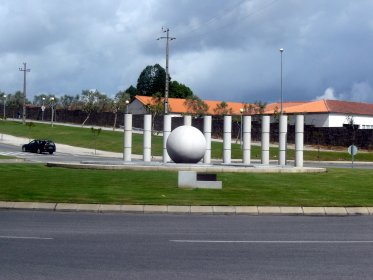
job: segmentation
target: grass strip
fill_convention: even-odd
[[[30,201],[53,202],[90,203],[121,204],[148,204],[171,205],[235,205],[320,206],[373,206],[373,179],[371,170],[359,169],[328,169],[328,173],[308,174],[297,174],[219,173],[217,178],[223,182],[223,190],[187,189],[177,189],[177,172],[157,171],[127,171],[89,170],[58,168],[50,168],[40,164],[0,164],[0,175],[1,179],[0,192],[0,201]]]
[[[0,133],[8,134],[21,137],[26,137],[30,139],[50,139],[56,142],[69,145],[94,149],[96,144],[96,149],[101,150],[115,152],[123,152],[123,133],[103,130],[97,137],[96,142],[94,135],[90,129],[78,127],[72,127],[60,125],[56,125],[52,128],[50,125],[46,124],[35,123],[31,126],[24,125],[20,122],[8,121],[0,121]],[[351,161],[351,156],[347,153],[347,148],[345,152],[325,151],[304,151],[304,160],[321,161]],[[143,154],[143,135],[134,133],[132,139],[132,152],[135,154]],[[162,156],[162,144],[163,138],[159,136],[152,136],[152,155],[158,156]],[[223,143],[219,142],[212,142],[212,158],[222,158]],[[355,157],[355,161],[373,161],[373,152],[359,152]],[[232,143],[232,159],[242,159],[242,153],[240,145]],[[251,147],[251,159],[261,159],[261,151],[260,146],[252,146]],[[278,148],[270,147],[270,159],[276,159],[278,155]],[[294,149],[287,149],[287,159],[294,160]]]

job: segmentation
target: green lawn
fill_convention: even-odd
[[[305,174],[284,174],[222,173],[218,174],[218,179],[223,181],[223,190],[181,189],[177,188],[177,172],[147,171],[126,171],[88,170],[57,168],[51,168],[38,164],[0,164],[0,176],[1,180],[0,201],[30,201],[53,202],[96,203],[121,204],[203,205],[245,205],[312,206],[373,206],[373,178],[371,170],[355,169],[329,169],[327,173]]]
[[[26,126],[18,122],[0,121],[0,133],[10,134],[15,136],[28,137],[29,139],[40,138],[45,138],[50,139],[56,142],[80,147],[95,148],[94,136],[90,129],[77,127],[71,127],[56,125],[52,128],[51,125],[35,123],[33,127]],[[123,133],[111,131],[102,131],[97,139],[96,149],[117,152],[123,152]],[[343,160],[351,161],[351,156],[346,152],[322,151],[319,158],[317,151],[304,151],[304,160],[338,161]],[[142,154],[143,138],[141,134],[133,134],[133,154]],[[156,136],[152,136],[152,155],[162,155],[162,137]],[[212,142],[212,158],[222,158],[222,143],[216,142]],[[242,152],[239,144],[232,144],[232,159],[238,159],[242,158]],[[373,153],[366,153],[360,152],[355,158],[356,161],[373,161]],[[251,155],[251,159],[260,159],[261,155],[260,146],[252,146]],[[276,159],[278,154],[278,148],[270,148],[270,159]],[[288,149],[287,158],[294,159],[294,149]]]

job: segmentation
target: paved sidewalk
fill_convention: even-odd
[[[293,215],[316,216],[345,216],[368,215],[373,215],[373,207],[308,207],[260,206],[196,206],[152,205],[122,205],[100,204],[81,204],[59,203],[24,202],[16,202],[0,201],[0,209],[46,210],[53,211],[81,211],[103,213],[107,212],[128,213],[140,213],[171,214],[199,214],[222,215]]]

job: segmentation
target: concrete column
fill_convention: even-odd
[[[124,161],[131,161],[132,145],[132,114],[125,114],[124,117],[124,155],[123,157]]]
[[[268,165],[269,163],[269,158],[270,130],[270,116],[264,115],[262,117],[262,127],[261,146],[261,163],[264,164]]]
[[[231,134],[232,120],[232,116],[224,116],[224,125],[223,144],[223,163],[227,163],[227,164],[231,163]]]
[[[184,125],[192,126],[192,116],[190,115],[184,115]]]
[[[144,114],[144,122],[143,141],[143,161],[146,162],[150,162],[151,160],[151,127],[152,117],[150,114],[146,114],[145,116]]]
[[[172,120],[170,115],[164,115],[164,121],[163,138],[163,162],[166,163],[170,161],[171,160],[168,154],[166,146],[168,137],[170,135],[171,131],[171,122]]]
[[[212,121],[212,117],[210,116],[204,116],[204,127],[203,125],[204,134],[206,142],[206,151],[203,160],[203,162],[208,164],[211,163],[211,133]]]
[[[278,164],[281,165],[286,165],[286,156],[287,136],[287,128],[288,116],[286,115],[280,115],[279,118],[279,149]]]
[[[303,160],[304,140],[304,115],[296,115],[295,128],[295,166],[298,167],[303,167]]]
[[[243,164],[250,164],[251,160],[251,116],[243,116],[242,119],[241,130],[242,128],[242,144],[243,160]]]

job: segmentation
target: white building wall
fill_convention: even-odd
[[[348,124],[350,115],[344,114],[328,114],[305,114],[305,125],[313,125],[316,127],[343,127],[344,124]],[[353,117],[353,121],[355,125],[359,125],[359,129],[373,129],[373,116],[362,116],[356,115],[351,117]],[[295,116],[289,116],[289,123],[294,125],[295,121]]]

